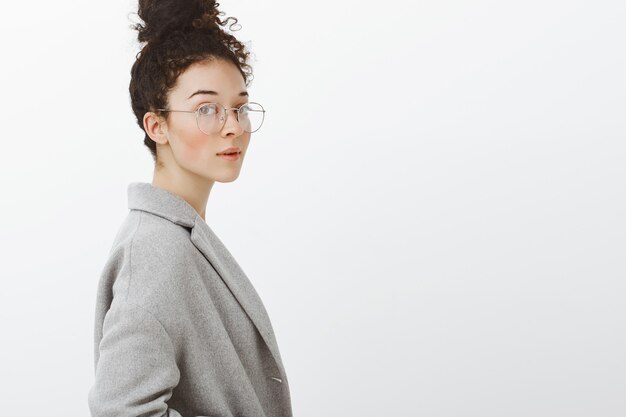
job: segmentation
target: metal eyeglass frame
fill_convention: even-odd
[[[227,117],[227,111],[232,110],[236,110],[237,116],[237,121],[239,124],[239,119],[241,108],[247,104],[255,104],[261,107],[261,110],[251,110],[254,111],[259,111],[263,112],[263,117],[261,123],[257,129],[247,133],[253,133],[259,130],[263,123],[266,111],[260,103],[254,102],[249,102],[244,104],[239,107],[227,108],[220,103],[212,102],[204,102],[199,105],[196,109],[192,111],[188,110],[178,110],[164,109],[160,108],[155,110],[160,111],[169,112],[173,112],[196,113],[196,123],[199,130],[208,135],[210,134],[200,129],[199,123],[199,119],[200,115],[199,110],[204,106],[208,104],[213,104],[221,106],[223,110],[221,117],[223,119],[222,123],[220,127],[217,131],[221,130],[225,123]]]

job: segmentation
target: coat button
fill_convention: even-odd
[[[282,379],[275,377],[268,377],[270,378],[281,383],[282,383]]]

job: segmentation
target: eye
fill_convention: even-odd
[[[204,104],[198,108],[199,114],[202,115],[213,115],[217,113],[217,109],[215,104],[211,103],[206,103],[208,104]]]

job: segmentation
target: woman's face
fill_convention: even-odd
[[[170,150],[163,158],[166,166],[175,161],[180,168],[207,179],[220,182],[232,182],[238,177],[249,144],[251,133],[245,132],[238,122],[236,110],[229,110],[223,127],[214,133],[208,134],[201,131],[198,127],[195,113],[169,112],[169,118],[163,127]],[[213,60],[194,63],[179,76],[173,89],[169,91],[167,109],[195,111],[202,103],[212,102],[219,103],[226,108],[237,108],[249,101],[248,95],[243,77],[234,64],[223,60]],[[231,147],[238,147],[242,151],[236,160],[229,160],[217,155],[217,154]],[[156,151],[162,153],[160,148]]]

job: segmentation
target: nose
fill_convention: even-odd
[[[222,130],[222,134],[226,136],[231,135],[239,136],[243,133],[243,129],[238,121],[238,109],[234,108],[236,109],[231,109],[225,110],[224,115],[226,119]]]

